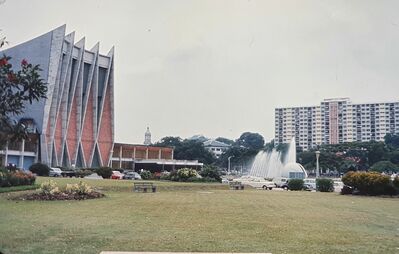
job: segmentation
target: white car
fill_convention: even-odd
[[[271,190],[276,186],[274,182],[266,180],[265,179],[260,177],[246,176],[242,176],[242,177],[234,179],[232,180],[235,182],[240,182],[245,185],[248,185],[255,188],[260,188],[267,189]]]
[[[334,182],[334,192],[341,192],[342,189],[344,185],[342,181],[340,180],[342,179],[335,179],[333,180]]]
[[[305,185],[307,189],[310,190],[316,190],[316,179],[312,178],[307,178],[305,179],[304,180],[304,187]]]
[[[287,184],[289,179],[287,178],[279,177],[277,177],[273,179],[274,184],[275,182],[276,187],[282,188],[287,187]]]
[[[51,177],[61,177],[62,175],[62,170],[59,168],[50,168],[49,175]]]
[[[224,184],[229,184],[229,180],[226,178],[222,178],[221,183]]]

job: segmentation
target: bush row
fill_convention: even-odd
[[[206,166],[199,172],[198,173],[195,169],[187,168],[183,168],[173,171],[168,174],[169,173],[162,173],[160,177],[161,180],[166,180],[182,182],[220,182],[221,180],[220,174],[217,168],[210,166]]]
[[[16,171],[9,171],[1,168],[0,173],[0,187],[7,187],[25,185],[32,185],[35,183],[36,177],[32,174],[30,172]]]
[[[50,169],[46,164],[38,163],[34,163],[29,167],[29,171],[39,176],[48,176],[49,174]]]
[[[333,192],[334,190],[334,181],[331,179],[323,178],[319,178],[317,179],[316,180],[316,190],[320,192]]]
[[[344,194],[348,194],[373,195],[394,195],[399,193],[398,181],[396,177],[392,182],[390,177],[377,172],[355,172],[351,171],[347,173],[341,178],[343,182],[347,187],[340,193]]]
[[[316,179],[316,190],[320,192],[333,192],[334,190],[334,183],[332,179],[322,178],[318,178],[320,179]],[[290,179],[288,182],[288,189],[290,190],[297,191],[301,190],[306,189],[304,184],[304,180],[302,179]]]
[[[298,191],[303,189],[304,187],[304,180],[302,179],[290,179],[288,182],[288,188],[289,190]]]

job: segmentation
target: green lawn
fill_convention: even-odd
[[[7,253],[98,253],[103,250],[138,251],[244,252],[301,253],[399,253],[399,198],[358,197],[342,196],[335,193],[323,193],[268,191],[249,189],[242,191],[232,191],[220,184],[178,183],[156,182],[159,191],[155,193],[131,193],[132,181],[102,180],[85,180],[90,184],[102,189],[107,196],[101,199],[81,201],[11,201],[6,199],[10,195],[19,195],[22,193],[0,193],[0,252]],[[78,181],[78,179],[54,179],[62,184]],[[39,183],[46,179],[38,178]]]

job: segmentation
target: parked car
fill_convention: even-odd
[[[277,177],[273,179],[273,183],[274,182],[276,187],[281,188],[288,188],[288,178],[278,177]]]
[[[222,178],[221,183],[224,184],[229,184],[229,180],[226,178]]]
[[[245,184],[255,188],[261,188],[267,190],[265,189],[272,190],[274,186],[275,188],[275,184],[274,182],[263,179],[254,179],[253,181],[249,181],[243,184]]]
[[[240,182],[245,185],[248,185],[255,188],[260,188],[267,189],[271,190],[276,186],[274,182],[263,179],[265,178],[260,177],[246,176],[242,176],[242,177],[234,179],[232,180],[235,182]]]
[[[130,171],[126,173],[125,173],[123,177],[123,179],[134,180],[140,180],[142,179],[140,175],[136,172]]]
[[[334,185],[334,192],[341,192],[341,191],[344,186],[344,185],[341,179],[333,179]]]
[[[316,190],[316,179],[311,178],[307,178],[305,179],[304,180],[304,189],[307,190],[311,191],[312,190]]]
[[[112,171],[111,179],[123,179],[124,174],[119,172],[120,171]]]
[[[61,177],[62,175],[62,170],[59,168],[50,168],[49,175],[51,177]]]

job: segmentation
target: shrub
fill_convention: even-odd
[[[316,190],[322,192],[333,192],[334,190],[334,183],[332,179],[320,178],[322,179],[316,179]]]
[[[197,177],[198,175],[197,171],[193,169],[189,168],[182,168],[177,171],[177,175],[178,181],[188,181],[186,180],[193,177]]]
[[[380,195],[392,193],[391,187],[389,187],[391,184],[390,177],[377,172],[349,172],[343,176],[342,180],[345,185],[353,187],[355,191],[362,195]]]
[[[160,176],[160,180],[171,180],[171,173],[167,171],[163,171],[165,172],[161,172]]]
[[[107,179],[111,177],[112,173],[112,169],[109,167],[100,167],[95,170],[96,173],[101,176],[105,179]]]
[[[303,179],[290,179],[288,182],[288,189],[291,190],[295,191],[302,190],[304,186],[304,182]]]
[[[46,181],[41,184],[39,190],[38,188],[38,192],[44,195],[54,195],[59,193],[60,191],[55,181],[49,180],[50,181]]]
[[[105,195],[94,190],[88,185],[82,181],[76,184],[67,184],[66,187],[59,187],[55,181],[49,180],[41,184],[39,189],[34,193],[30,193],[12,198],[18,200],[82,200],[86,199],[99,198]]]
[[[9,172],[5,170],[1,170],[3,171],[0,171],[0,187],[7,187],[25,185],[33,185],[36,179],[36,178],[33,174],[29,172],[19,171],[15,171]]]
[[[34,163],[29,167],[29,171],[40,176],[48,176],[49,174],[50,169],[46,164],[38,163]]]
[[[140,174],[140,175],[143,180],[147,180],[152,179],[152,174],[151,172],[147,170],[143,170]]]
[[[221,182],[221,178],[220,173],[215,166],[206,165],[201,171],[200,174],[203,178],[207,178],[214,179],[216,181]]]
[[[85,195],[90,194],[93,190],[89,185],[81,181],[77,184],[67,184],[65,188],[65,193],[80,195]]]

